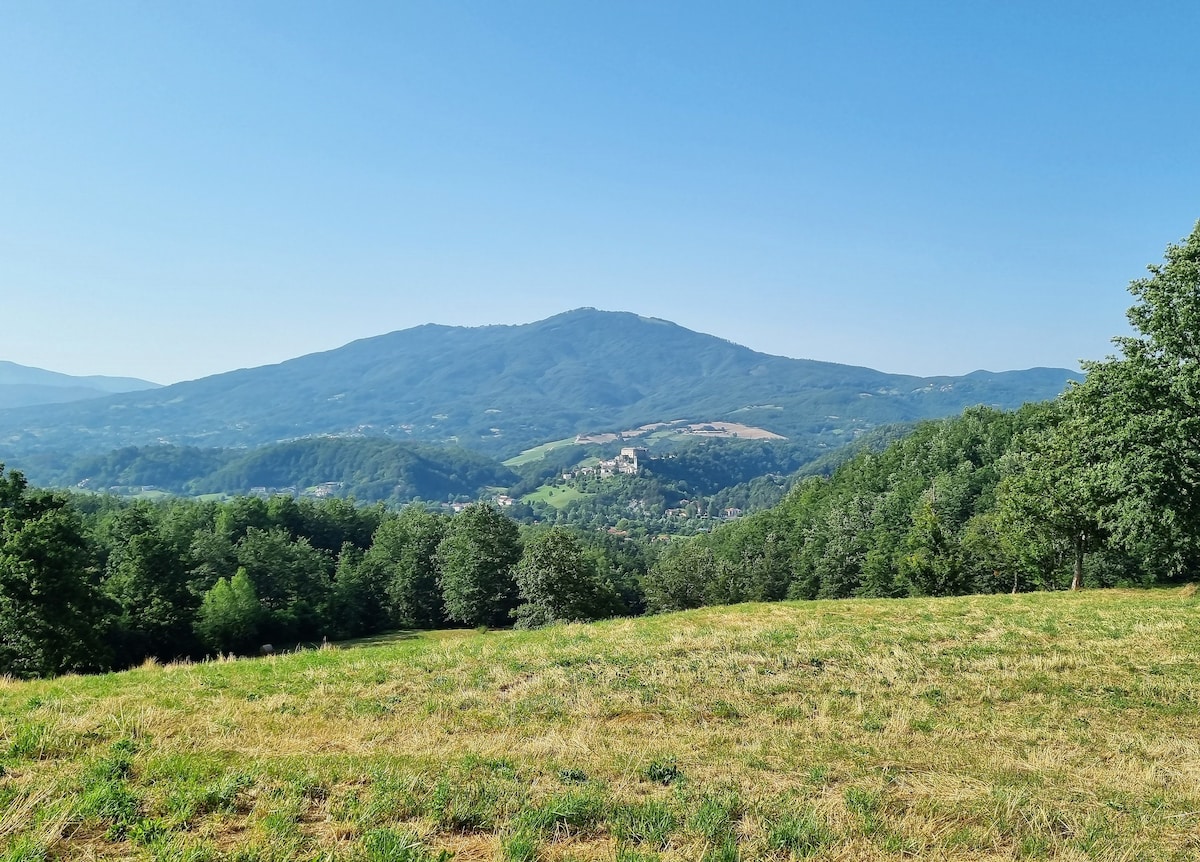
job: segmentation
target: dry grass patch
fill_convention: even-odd
[[[0,684],[0,844],[5,862],[51,858],[219,860],[514,859],[726,860],[735,859],[1190,859],[1200,855],[1200,680],[1193,661],[1200,643],[1196,601],[1178,590],[742,606],[533,632],[437,633],[264,659],[146,667],[101,677]]]

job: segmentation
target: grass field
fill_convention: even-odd
[[[569,503],[578,500],[593,496],[572,486],[555,485],[544,485],[521,498],[521,502],[530,503],[537,501],[543,502],[559,509],[565,508]]]
[[[1185,592],[1157,590],[910,600],[753,605],[528,632],[440,632],[262,659],[148,667],[100,677],[0,683],[0,858],[227,860],[464,860],[1005,859],[1192,860],[1200,855],[1200,604]]]
[[[572,437],[546,443],[523,451],[519,454],[502,462],[504,466],[514,467],[541,460],[550,452],[558,448],[576,445],[576,437]]]

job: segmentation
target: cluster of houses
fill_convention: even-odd
[[[616,475],[638,475],[642,463],[649,459],[647,449],[640,447],[624,447],[615,458],[599,461],[596,465],[581,466],[571,470],[567,470],[562,473],[563,480],[570,480],[584,476],[596,475],[602,478],[610,477]]]
[[[669,518],[687,519],[691,518],[710,519],[714,517],[730,520],[743,516],[743,509],[736,507],[728,507],[722,510],[720,515],[714,516],[706,513],[697,500],[697,506],[693,509],[688,508],[693,502],[685,499],[680,501],[680,507],[666,509],[664,514]]]

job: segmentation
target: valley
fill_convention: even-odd
[[[1006,410],[1056,396],[1076,374],[1047,368],[927,379],[767,355],[663,321],[625,313],[578,309],[530,325],[469,328],[430,325],[354,342],[336,350],[155,389],[112,394],[74,403],[0,409],[0,459],[41,485],[137,496],[331,495],[398,506],[414,501],[445,507],[475,499],[514,498],[518,517],[616,528],[621,521],[643,521],[643,533],[693,531],[703,523],[666,515],[672,509],[708,516],[729,510],[751,511],[779,501],[797,471],[873,432],[957,413],[978,403]],[[561,475],[613,456],[626,444],[646,447],[657,464],[635,481],[560,493]]]

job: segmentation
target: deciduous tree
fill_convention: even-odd
[[[1101,522],[1126,549],[1150,549],[1149,559],[1158,561],[1170,575],[1190,572],[1200,560],[1200,226],[1198,222],[1191,234],[1180,243],[1168,246],[1163,264],[1149,266],[1149,277],[1133,281],[1128,288],[1136,299],[1127,316],[1136,334],[1114,338],[1121,355],[1083,364],[1088,378],[1065,396],[1087,436],[1095,468],[1092,483]]]
[[[439,544],[436,556],[440,571],[440,582],[446,614],[449,619],[470,625],[500,625],[506,623],[516,603],[516,588],[513,571],[521,555],[518,529],[515,523],[490,505],[474,503],[450,520],[445,536]]]

